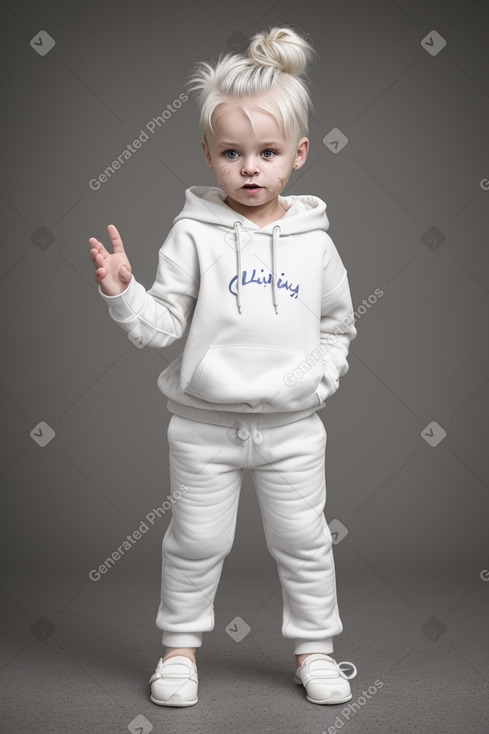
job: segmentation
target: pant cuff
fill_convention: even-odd
[[[295,645],[294,650],[294,654],[299,655],[307,653],[323,653],[330,654],[334,652],[333,637],[328,638],[324,638],[320,640],[301,639],[297,638],[294,641]]]
[[[171,647],[175,647],[182,648],[186,647],[193,648],[202,646],[202,633],[197,632],[193,633],[189,632],[185,633],[179,633],[168,631],[163,631],[162,642],[164,646]]]

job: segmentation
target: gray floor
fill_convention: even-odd
[[[487,619],[489,584],[480,580],[429,579],[397,580],[395,588],[372,571],[355,581],[337,561],[339,602],[344,628],[336,643],[336,660],[353,662],[359,671],[352,683],[353,698],[349,705],[319,706],[306,701],[303,689],[293,682],[294,661],[291,641],[281,638],[281,592],[276,578],[267,571],[262,581],[236,573],[231,558],[226,561],[217,596],[215,629],[204,636],[204,646],[198,651],[199,703],[186,709],[159,708],[148,700],[148,682],[161,651],[159,632],[154,625],[160,582],[154,574],[121,578],[113,568],[101,581],[77,588],[64,579],[40,579],[26,583],[10,579],[4,588],[1,731],[57,733],[116,732],[218,733],[295,732],[310,734],[401,732],[430,732],[484,734],[489,731]],[[239,643],[230,637],[224,628],[238,615],[250,626],[250,632]]]

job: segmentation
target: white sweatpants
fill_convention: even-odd
[[[155,625],[163,631],[162,644],[171,647],[201,647],[203,632],[215,629],[213,604],[224,562],[233,545],[243,472],[248,467],[251,471],[263,522],[267,546],[276,563],[282,588],[283,610],[282,636],[294,640],[294,653],[333,652],[333,637],[343,630],[338,610],[331,534],[324,515],[326,496],[325,467],[326,430],[317,413],[285,425],[258,429],[255,415],[236,414],[236,427],[214,425],[172,415],[168,430],[172,504],[172,517],[163,540],[161,601]]]

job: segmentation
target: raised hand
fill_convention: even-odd
[[[110,224],[107,229],[112,242],[113,253],[110,253],[100,241],[93,237],[88,240],[92,248],[90,252],[95,268],[95,279],[104,294],[111,296],[117,295],[123,292],[127,287],[131,279],[132,268],[126,255],[122,241],[118,231],[114,225]]]

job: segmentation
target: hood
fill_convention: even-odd
[[[315,230],[328,231],[329,221],[326,214],[326,203],[318,197],[311,195],[278,196],[279,203],[287,210],[283,217],[262,227],[235,211],[225,203],[226,194],[222,188],[214,186],[193,186],[185,190],[185,202],[183,208],[173,221],[174,225],[179,219],[196,220],[199,224],[208,223],[234,233],[234,238],[237,268],[237,311],[242,314],[241,292],[242,282],[241,253],[244,231],[252,236],[257,235],[269,237],[272,254],[272,262],[271,287],[273,307],[278,314],[278,306],[276,290],[277,275],[280,271],[279,264],[279,238]]]

